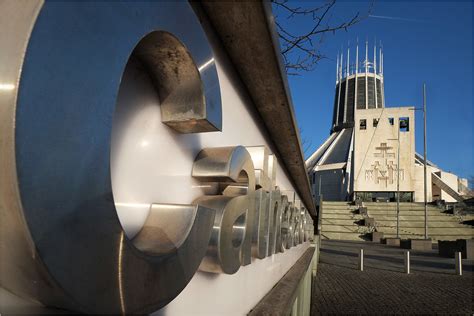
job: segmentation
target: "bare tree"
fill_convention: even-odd
[[[273,4],[276,17],[276,24],[281,46],[281,52],[283,56],[287,73],[290,75],[296,75],[303,71],[312,71],[318,62],[326,57],[321,51],[321,44],[323,43],[325,34],[332,33],[341,30],[345,30],[358,23],[369,15],[373,7],[373,2],[370,3],[366,13],[362,14],[358,12],[344,22],[332,22],[333,12],[337,0],[331,0],[325,4],[314,7],[306,7],[294,6],[293,3],[287,0],[271,0]],[[310,27],[302,32],[294,33],[281,22],[285,18],[289,20],[294,19],[299,19],[310,20]]]
[[[301,143],[303,151],[303,155],[306,156],[306,153],[307,155],[309,149],[311,149],[312,144],[312,140],[307,141],[309,140],[307,138],[303,136],[303,130],[300,126],[299,128],[300,132],[300,136],[301,134],[303,138],[302,137]]]

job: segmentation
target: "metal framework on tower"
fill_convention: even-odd
[[[331,132],[354,126],[354,114],[356,110],[379,108],[385,107],[383,70],[383,49],[381,43],[378,46],[379,59],[377,63],[377,43],[374,41],[373,55],[370,61],[369,56],[368,41],[365,42],[365,60],[359,61],[359,45],[357,40],[355,58],[355,62],[351,62],[349,44],[347,50],[347,58],[345,62],[343,52],[337,54],[336,81],[334,108]]]

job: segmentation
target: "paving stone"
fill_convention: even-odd
[[[474,310],[473,301],[473,260],[463,260],[463,276],[457,276],[454,272],[454,259],[448,258],[442,258],[437,255],[437,249],[423,252],[411,251],[411,274],[407,275],[403,273],[404,266],[403,257],[404,250],[380,244],[359,242],[324,240],[322,244],[317,276],[313,281],[312,302],[311,315],[342,315],[421,314],[427,315],[442,314],[457,314],[472,315]],[[357,271],[357,254],[361,248],[364,249],[364,271]]]

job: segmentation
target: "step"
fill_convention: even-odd
[[[397,204],[396,202],[390,203],[378,203],[368,202],[364,202],[363,205],[370,207],[374,207],[387,206],[391,207],[392,206],[396,206]],[[398,204],[402,207],[424,207],[424,204],[422,203],[405,203],[401,202]],[[427,204],[427,207],[437,208],[438,206],[430,204]]]
[[[353,217],[324,218],[323,216],[322,221],[323,224],[342,225],[351,225],[361,221],[365,218],[361,216],[352,218]],[[428,222],[429,227],[450,228],[469,228],[469,225],[464,225],[456,221],[436,220],[430,219]],[[401,216],[400,221],[400,225],[404,227],[424,227],[424,219],[422,218],[415,220],[407,220]],[[387,220],[376,218],[375,219],[377,226],[382,226],[387,227],[396,226],[396,218]]]
[[[322,227],[322,231],[325,232],[350,232],[355,233],[359,232],[359,226],[355,224],[347,225],[337,225],[327,224],[323,224]]]
[[[323,219],[351,219],[349,218],[362,219],[363,217],[364,216],[357,214],[327,214],[323,213],[322,218]]]
[[[352,210],[348,210],[332,209],[323,209],[322,215],[326,214],[355,214]]]
[[[322,225],[357,225],[355,222],[359,221],[359,219],[324,219],[323,217],[322,221]]]
[[[389,208],[398,206],[397,205],[397,203],[386,203],[388,204],[380,203],[363,203],[364,206],[374,208],[378,208],[389,207]],[[409,208],[424,208],[424,204],[418,204],[404,203],[400,203],[399,205],[400,207]],[[439,208],[435,205],[432,205],[428,204],[427,207],[428,208]]]
[[[350,205],[353,203],[346,201],[323,201],[323,205]]]
[[[395,210],[379,212],[373,212],[375,211],[369,209],[367,214],[372,214],[373,216],[382,215],[396,215],[397,211]],[[406,211],[400,210],[399,214],[402,215],[423,216],[425,215],[424,211]],[[453,216],[453,215],[441,213],[439,212],[427,212],[428,216]]]
[[[369,208],[367,209],[369,212],[378,213],[390,213],[395,212],[398,210],[396,208],[390,209],[375,209]],[[400,208],[400,212],[407,213],[420,213],[420,214],[425,212],[424,209],[415,209],[417,210],[411,209],[404,209]],[[443,211],[438,210],[427,210],[428,213],[433,214],[442,214],[453,215],[451,214],[441,212]]]
[[[355,205],[354,204],[346,203],[323,203],[323,207],[355,207]]]
[[[432,228],[429,228],[429,233],[436,235],[457,235],[468,236],[473,237],[474,230],[471,228],[443,228],[436,227]],[[400,231],[404,233],[413,234],[424,234],[424,227],[419,227],[417,228],[400,226]],[[377,231],[390,233],[391,232],[396,232],[396,226],[385,227],[381,226],[377,226]]]
[[[333,206],[323,205],[323,210],[328,209],[348,209],[346,210],[352,209],[356,209],[359,207],[351,206]]]
[[[357,233],[341,233],[327,232],[323,232],[321,233],[322,239],[347,240],[353,240],[362,241],[361,234]]]
[[[394,202],[363,202],[365,206],[366,205],[371,206],[390,205],[395,205],[398,203]],[[422,202],[400,202],[399,204],[402,206],[424,206],[424,203]],[[435,205],[429,204],[427,205],[430,207],[436,207]]]
[[[469,237],[456,235],[441,235],[439,234],[435,235],[429,234],[429,238],[430,238],[434,241],[432,242],[437,242],[437,240],[451,240],[451,241],[459,239],[469,239]],[[403,239],[424,239],[424,235],[422,234],[416,234],[418,235],[412,234],[400,234],[400,238]],[[395,238],[397,234],[385,234],[384,232],[384,238]]]
[[[467,226],[456,222],[432,221],[428,221],[428,227],[439,228],[464,228]],[[424,227],[424,221],[409,221],[401,220],[400,223],[400,227]],[[396,219],[395,221],[391,220],[380,220],[376,219],[377,226],[390,227],[396,227]]]
[[[386,207],[376,207],[366,206],[368,210],[380,211],[389,210],[396,210],[397,208],[396,206]],[[400,210],[409,211],[424,211],[424,207],[401,207],[403,206],[399,207]],[[443,212],[444,210],[438,208],[434,208],[428,207],[430,208],[427,208],[428,211],[439,212]]]
[[[453,216],[445,215],[432,215],[428,214],[428,218],[429,220],[440,221],[459,222],[459,218]],[[381,215],[375,214],[368,212],[369,217],[373,217],[379,220],[396,220],[397,216],[395,212],[395,214]],[[412,221],[420,220],[424,220],[425,216],[423,215],[408,215],[400,214],[401,215],[399,217],[403,220],[414,220]],[[323,216],[324,218],[324,213]]]
[[[352,207],[335,206],[334,207],[324,206],[323,206],[323,211],[328,210],[354,210],[358,208]]]
[[[372,204],[364,203],[363,205],[370,208],[394,208],[398,205],[396,203],[384,204]],[[424,209],[424,205],[422,204],[407,204],[401,203],[399,204],[400,208],[410,208],[417,209],[419,208]],[[427,205],[427,208],[438,209],[440,209],[436,206],[432,205]]]
[[[435,222],[456,223],[460,223],[458,219],[454,218],[450,218],[434,216],[428,216],[428,222]],[[417,222],[418,221],[423,221],[424,223],[424,216],[400,216],[399,219],[401,221],[407,221],[405,222],[413,221]],[[394,222],[398,221],[396,216],[368,216],[373,218],[377,221],[389,221]]]

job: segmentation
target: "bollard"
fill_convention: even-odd
[[[364,253],[363,249],[360,249],[359,256],[359,258],[358,267],[360,271],[363,271],[364,261]]]
[[[405,251],[405,270],[406,274],[410,274],[410,253],[409,251]]]
[[[460,252],[455,252],[455,267],[456,275],[462,275],[462,253]]]

